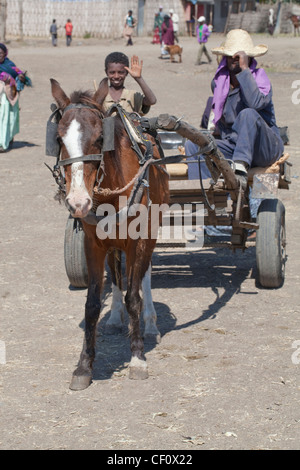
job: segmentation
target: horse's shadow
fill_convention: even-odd
[[[201,288],[210,288],[215,296],[212,302],[208,305],[203,304],[203,308],[198,316],[187,322],[177,321],[176,312],[172,312],[167,304],[160,302],[154,302],[157,315],[157,325],[162,338],[170,331],[184,329],[209,319],[214,319],[220,311],[235,294],[242,294],[241,285],[245,279],[256,275],[255,260],[255,249],[249,248],[245,253],[239,252],[235,254],[226,249],[218,249],[214,251],[203,250],[198,252],[183,252],[179,255],[175,252],[155,252],[153,256],[152,279],[152,290],[166,288],[172,293],[172,289],[179,287],[185,289],[188,306],[189,289],[198,288],[197,295],[193,290],[193,301],[198,299],[201,306]],[[126,316],[124,329],[121,335],[106,335],[105,330],[105,325],[111,311],[107,311],[100,319],[97,331],[96,357],[93,369],[93,380],[108,380],[115,374],[124,375],[124,371],[131,359],[130,343],[128,332],[128,317]],[[103,300],[103,306],[109,306],[110,282],[109,275],[104,287]],[[157,344],[145,342],[145,354],[155,348]],[[141,318],[141,329],[143,332],[143,322]],[[84,321],[79,325],[84,329]],[[185,314],[181,312],[181,319]]]

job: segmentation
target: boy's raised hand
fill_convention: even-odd
[[[131,59],[131,67],[129,68],[125,66],[126,67],[124,67],[133,78],[141,78],[142,72],[143,61],[141,60],[140,62],[138,56],[134,55]]]

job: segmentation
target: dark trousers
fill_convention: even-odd
[[[268,126],[258,112],[250,108],[246,108],[239,113],[232,127],[232,133],[229,139],[217,140],[218,147],[225,157],[234,161],[245,161],[251,167],[266,167],[274,163],[283,154],[283,144],[278,131],[278,134]]]
[[[57,35],[56,33],[52,33],[52,44],[55,48],[57,45]]]
[[[216,142],[218,147],[226,159],[237,161],[244,161],[251,167],[266,167],[271,165],[281,157],[284,148],[283,143],[278,131],[272,130],[255,110],[247,108],[240,112],[232,128],[232,132],[228,138],[221,140],[217,139]],[[191,162],[188,166],[188,175],[189,179],[199,179],[198,165]],[[198,149],[197,145],[187,140],[185,145],[187,157],[196,153]],[[210,174],[205,164],[201,164],[203,178],[209,178]]]

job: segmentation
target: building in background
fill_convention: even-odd
[[[52,19],[56,18],[59,28],[59,35],[63,36],[64,32],[63,26],[68,18],[71,18],[74,26],[73,37],[122,38],[124,19],[129,9],[133,10],[133,15],[137,20],[135,35],[152,37],[155,13],[161,4],[166,14],[171,8],[179,15],[179,36],[195,35],[195,25],[199,16],[205,16],[208,24],[212,23],[214,32],[222,33],[234,27],[243,27],[250,32],[260,32],[266,30],[267,26],[269,4],[258,4],[255,0],[6,0],[2,0],[1,5],[6,4],[6,35],[17,37],[48,37]],[[291,11],[296,7],[294,3],[279,3],[284,10],[281,20],[286,22],[284,28],[281,23],[281,32],[292,32],[292,23],[288,20],[287,10]]]

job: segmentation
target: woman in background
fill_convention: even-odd
[[[168,53],[163,46],[168,45],[174,45],[174,38],[173,23],[171,19],[168,15],[165,15],[164,18],[161,29],[162,35],[161,53],[161,57],[162,59],[164,55],[168,55]]]
[[[127,46],[129,45],[133,45],[132,38],[133,33],[133,29],[136,25],[135,19],[133,18],[132,14],[132,10],[129,10],[127,15],[125,19],[124,32],[124,37],[127,38]]]
[[[26,85],[31,86],[31,80],[7,57],[8,53],[7,47],[4,44],[0,43],[0,152],[5,152],[12,144],[14,136],[19,132],[19,95],[25,84]]]

